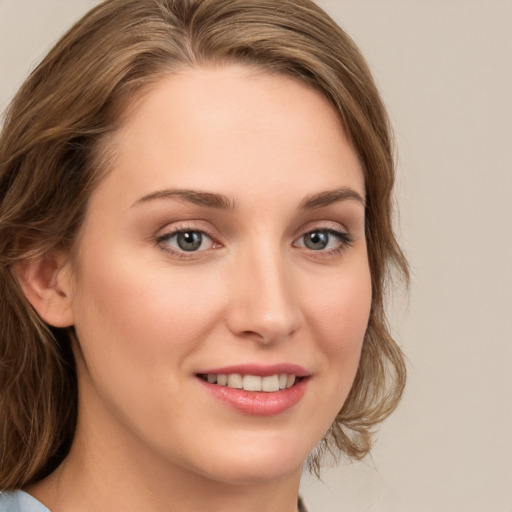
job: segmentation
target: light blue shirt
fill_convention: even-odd
[[[20,490],[13,492],[0,492],[0,512],[50,512],[48,508],[41,504],[40,502],[30,495]]]

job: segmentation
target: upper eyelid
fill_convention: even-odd
[[[173,234],[185,231],[195,231],[203,233],[210,237],[214,238],[217,231],[209,227],[205,227],[203,224],[208,221],[198,220],[185,220],[183,221],[177,221],[170,223],[166,223],[160,227],[157,231],[156,238],[163,236],[169,236]],[[199,222],[202,225],[198,225]]]
[[[186,227],[178,227],[174,229],[169,229],[161,234],[154,237],[154,243],[161,250],[175,258],[178,258],[184,260],[192,260],[201,258],[207,253],[214,249],[214,245],[219,244],[216,239],[209,234],[204,230],[190,227]],[[188,231],[192,231],[201,233],[209,239],[212,246],[202,250],[192,251],[188,251],[175,247],[166,241],[173,238],[179,234]]]
[[[213,232],[214,230],[197,225],[199,221],[202,223],[205,221],[185,220],[167,223],[157,230],[156,234],[151,237],[156,245],[161,246],[165,245],[169,248],[163,249],[169,252],[173,252],[176,254],[187,254],[187,257],[191,257],[193,254],[197,254],[209,251],[209,249],[198,251],[192,251],[188,254],[184,251],[172,247],[172,246],[165,241],[183,232],[192,231],[201,233],[210,239],[211,243],[215,245],[223,245],[219,240],[220,238],[217,232]]]
[[[213,237],[207,232],[205,230],[188,228],[177,228],[179,229],[174,229],[166,231],[156,236],[157,241],[158,240],[162,240],[166,238],[170,238],[175,236],[181,233],[188,232],[197,232],[207,236],[209,238],[213,239]]]
[[[220,239],[224,238],[219,230],[210,225],[210,222],[204,219],[186,219],[186,220],[167,223],[158,229],[154,238],[159,239],[165,238],[184,231],[196,231],[204,234],[213,240],[218,243],[222,243]],[[321,231],[330,231],[334,233],[342,233],[351,236],[350,230],[344,225],[338,221],[328,220],[313,220],[303,224],[300,228],[296,229],[292,235],[293,243],[300,238],[305,235],[316,230]]]
[[[353,241],[352,236],[348,231],[343,230],[339,229],[325,228],[317,228],[315,229],[309,229],[303,232],[304,233],[297,238],[296,237],[296,241],[301,239],[305,236],[311,233],[318,232],[326,232],[341,239],[342,244],[348,244]]]
[[[321,231],[331,231],[344,233],[350,236],[350,230],[342,223],[337,221],[327,220],[314,220],[309,222],[302,224],[300,228],[296,229],[294,235],[294,239],[300,238],[306,234],[316,230]]]

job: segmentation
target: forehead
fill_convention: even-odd
[[[270,74],[244,66],[225,66],[186,70],[166,76],[151,86],[127,111],[122,125],[111,140],[115,155],[112,171],[107,180],[114,180],[129,200],[136,201],[138,197],[157,189],[179,185],[184,188],[201,189],[236,196],[252,190],[263,192],[262,183],[290,191],[295,188],[311,193],[324,189],[351,186],[364,196],[364,179],[357,156],[346,136],[336,111],[317,91],[288,76]]]

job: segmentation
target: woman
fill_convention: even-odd
[[[386,114],[364,60],[346,34],[310,0],[109,0],[97,6],[63,37],[21,88],[8,111],[0,142],[0,212],[2,324],[0,401],[1,419],[0,503],[8,510],[66,511],[149,510],[297,511],[298,484],[305,461],[317,473],[323,451],[361,459],[370,451],[370,430],[395,408],[403,389],[405,373],[401,352],[388,334],[383,308],[383,287],[393,264],[407,276],[407,268],[391,227],[392,151]]]

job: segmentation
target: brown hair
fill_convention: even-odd
[[[393,266],[407,278],[407,264],[394,236],[392,226],[393,155],[387,116],[365,61],[350,38],[311,0],[108,0],[94,8],[63,37],[24,83],[7,112],[0,140],[0,338],[0,489],[15,489],[39,480],[51,472],[64,459],[73,437],[77,414],[77,384],[71,345],[72,330],[54,328],[44,323],[26,301],[16,278],[15,265],[58,248],[72,251],[92,189],[107,169],[108,135],[117,128],[128,101],[157,79],[180,68],[235,62],[294,77],[319,91],[336,109],[363,165],[366,187],[366,232],[373,290],[372,306],[358,372],[350,394],[309,467],[318,472],[321,451],[342,452],[353,458],[362,458],[371,448],[371,430],[397,406],[405,384],[405,367],[402,354],[388,332],[383,304],[384,288]]]

